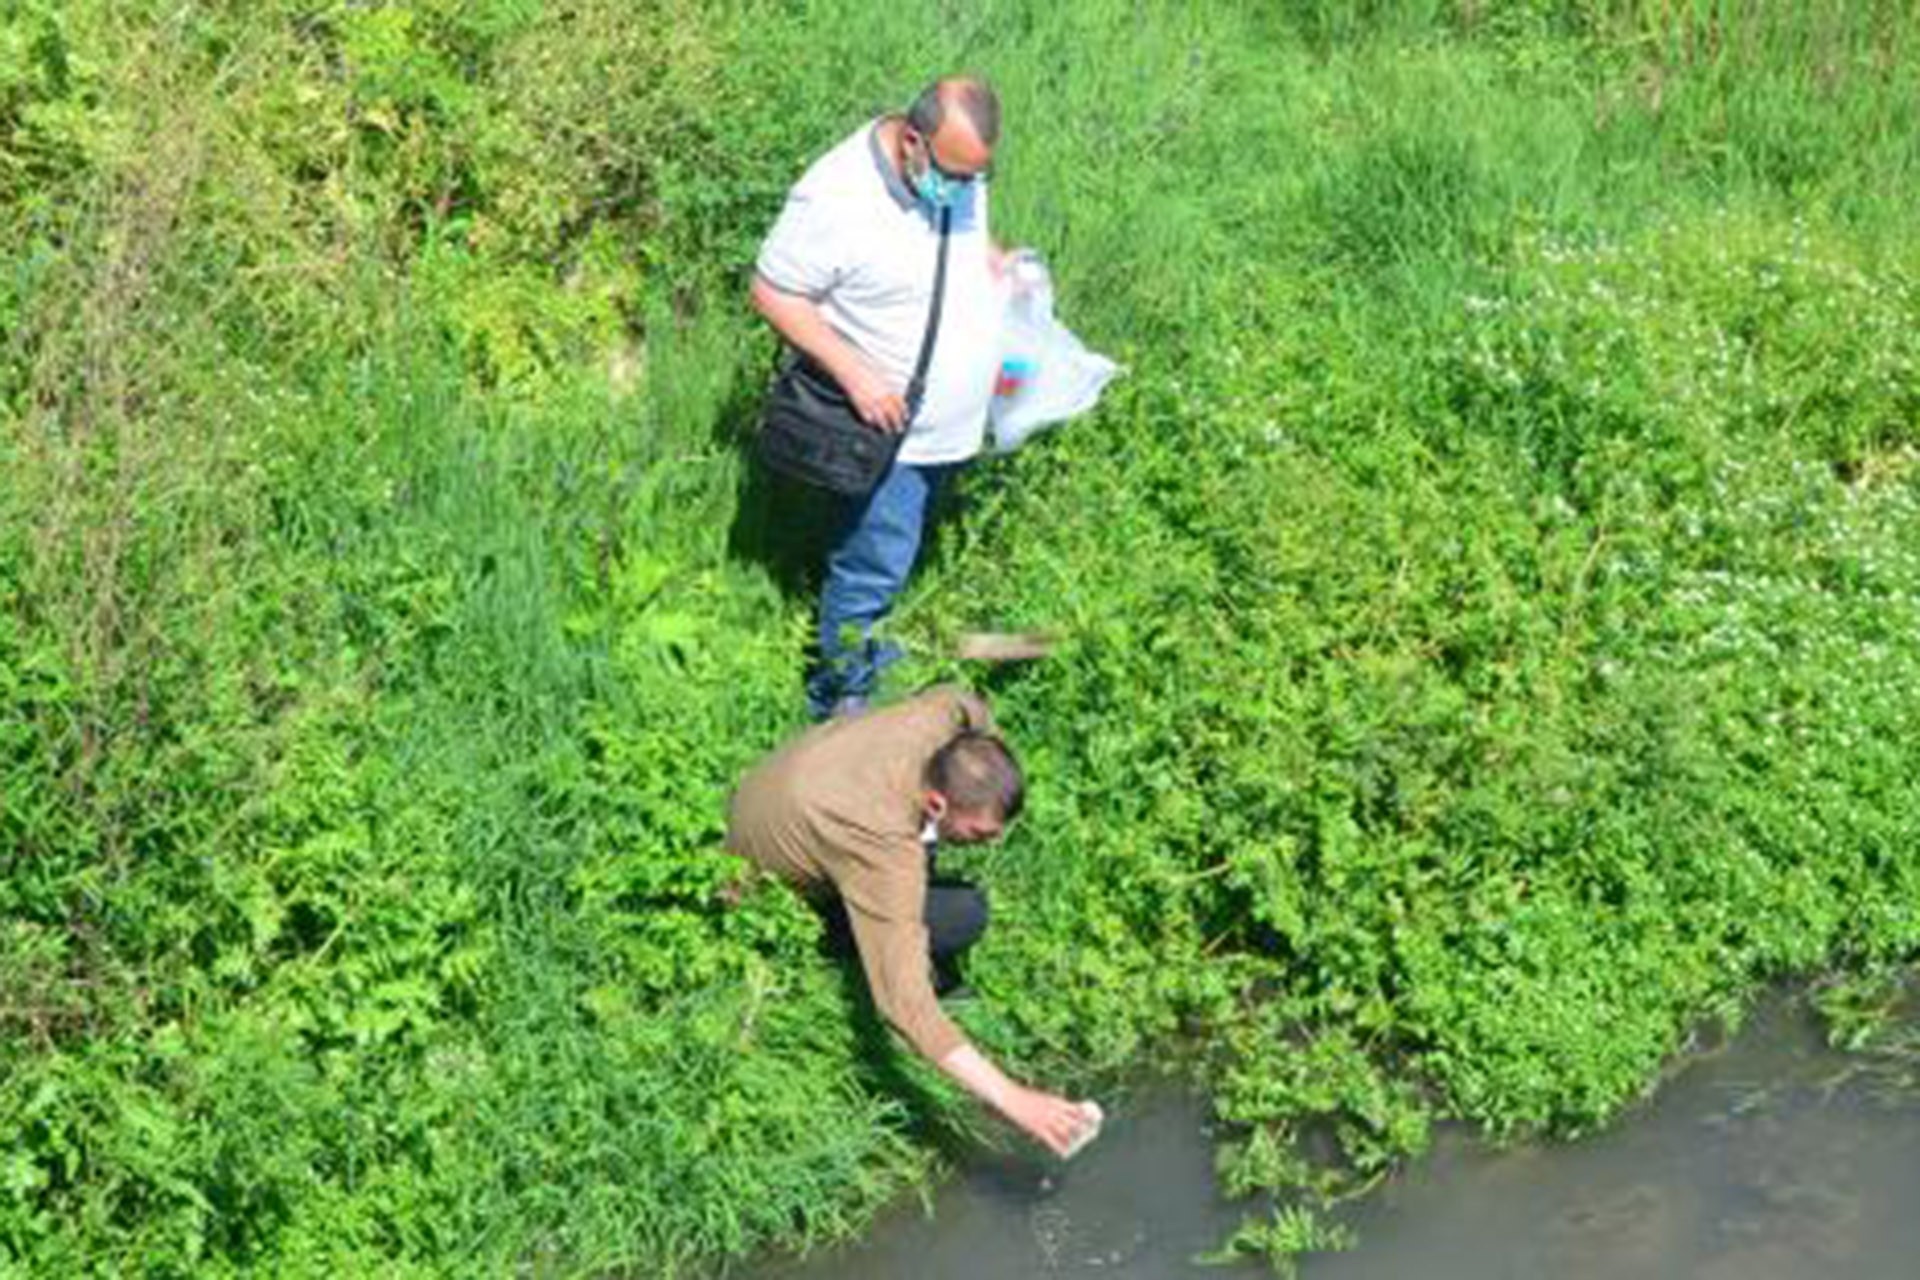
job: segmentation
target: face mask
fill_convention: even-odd
[[[913,181],[913,188],[918,198],[929,208],[937,211],[951,207],[958,202],[964,190],[972,184],[970,179],[954,177],[942,171],[934,160],[930,146],[923,140],[920,144],[923,169]]]
[[[953,180],[938,171],[930,163],[915,181],[915,193],[931,209],[938,210],[950,207],[955,203],[964,184]]]

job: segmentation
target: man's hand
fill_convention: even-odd
[[[906,428],[908,415],[904,396],[854,348],[833,330],[810,299],[783,291],[756,274],[751,293],[752,303],[790,345],[818,362],[846,392],[858,416],[867,425],[886,432],[898,432]]]
[[[891,387],[885,378],[863,359],[855,356],[845,362],[844,376],[835,373],[863,422],[882,431],[899,433],[907,424],[907,408],[903,395]]]
[[[969,1044],[959,1045],[936,1063],[940,1069],[975,1096],[995,1108],[1012,1123],[1058,1155],[1064,1156],[1082,1130],[1098,1121],[1084,1106],[1012,1081]]]
[[[1095,1123],[1083,1104],[1028,1088],[1018,1087],[1007,1100],[1004,1112],[1008,1119],[1057,1155],[1064,1156],[1082,1130]]]

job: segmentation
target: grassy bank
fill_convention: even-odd
[[[758,237],[806,160],[951,66],[997,80],[1008,133],[995,219],[1053,260],[1070,323],[1129,366],[1096,415],[970,479],[897,627],[923,656],[970,625],[1049,626],[1067,637],[1046,664],[993,676],[925,655],[902,674],[985,680],[1035,779],[1030,813],[1004,848],[970,855],[996,896],[967,1016],[981,1042],[1050,1080],[1090,1076],[1183,1033],[1204,1045],[1230,1186],[1337,1196],[1420,1148],[1434,1118],[1577,1132],[1630,1104],[1703,1018],[1733,1019],[1765,979],[1911,960],[1920,941],[1920,241],[1917,21],[1906,5],[933,6],[518,2],[360,6],[19,2],[0,12],[0,1270],[19,1274],[642,1274],[853,1232],[965,1118],[867,1029],[808,918],[777,893],[720,910],[722,804],[733,779],[796,725],[806,600],[784,588],[759,535],[740,449],[772,350],[741,290]],[[1242,1243],[1286,1254],[1300,1219],[1254,1226]],[[1301,1133],[1331,1131],[1339,1158],[1307,1160]]]

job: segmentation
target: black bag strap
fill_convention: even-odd
[[[916,416],[925,390],[925,383],[940,325],[952,214],[951,205],[940,209],[940,234],[932,302],[918,358],[905,395],[908,423]]]

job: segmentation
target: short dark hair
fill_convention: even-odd
[[[931,83],[919,93],[907,111],[907,122],[920,135],[931,138],[945,120],[949,105],[956,106],[967,119],[982,142],[990,147],[997,144],[1000,127],[1000,105],[996,93],[986,81],[973,77],[947,77]]]
[[[1024,803],[1024,776],[1017,761],[1002,738],[976,730],[962,730],[936,751],[925,768],[925,786],[943,795],[956,811],[966,813],[991,813],[1007,824],[1016,819]]]

